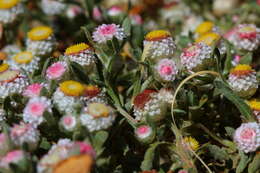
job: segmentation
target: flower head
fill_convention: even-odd
[[[139,109],[143,109],[146,103],[152,98],[151,95],[152,94],[157,92],[155,90],[151,90],[147,89],[145,90],[141,93],[136,96],[135,95],[134,101],[133,103],[136,108]]]
[[[209,46],[211,46],[219,41],[221,37],[218,33],[210,32],[205,34],[204,34],[196,39],[196,43],[204,43],[208,45]]]
[[[146,138],[152,134],[152,128],[150,126],[146,125],[142,125],[138,127],[137,127],[135,131],[135,133],[139,139],[140,137],[141,139]]]
[[[4,63],[0,65],[0,73],[4,72],[9,69],[9,65],[5,63]]]
[[[113,37],[117,38],[119,40],[123,40],[125,38],[125,34],[123,28],[122,29],[119,25],[113,24],[103,24],[98,27],[97,27],[93,33],[93,36],[92,36],[95,42],[100,43],[106,43],[106,41],[114,39],[113,38]]]
[[[191,137],[185,137],[183,143],[184,141],[184,145],[187,147],[191,147],[190,148],[195,151],[199,148],[199,143],[195,138]]]
[[[72,131],[76,128],[77,122],[77,120],[75,116],[71,115],[66,115],[62,117],[60,121],[61,126],[66,130],[68,131]]]
[[[247,102],[248,103],[250,107],[253,112],[254,115],[260,124],[260,101],[256,100],[257,99],[253,99]]]
[[[86,154],[91,155],[94,159],[96,155],[96,153],[93,147],[88,143],[84,142],[76,141],[75,144],[78,145],[79,145],[80,149],[80,154]]]
[[[213,23],[209,21],[204,21],[206,22],[202,22],[200,25],[199,24],[195,30],[195,32],[199,34],[200,35],[202,35],[206,33],[211,32],[214,26],[214,23]]]
[[[94,85],[86,85],[85,88],[84,92],[84,96],[87,97],[91,98],[95,97],[99,94],[101,93],[101,89],[98,87]]]
[[[54,63],[50,66],[48,67],[46,71],[46,75],[47,79],[52,80],[56,80],[61,78],[67,70],[67,64],[64,62],[60,61],[55,63]]]
[[[230,74],[237,76],[242,76],[240,75],[244,76],[242,75],[247,75],[253,72],[254,71],[250,65],[242,64],[240,64],[235,67],[236,68],[231,69]]]
[[[90,48],[90,46],[88,44],[84,43],[78,43],[80,44],[76,44],[71,46],[66,49],[65,54],[66,55],[77,54],[82,52]]]
[[[119,6],[112,6],[112,7],[108,9],[108,15],[111,16],[116,16],[123,13],[123,9]]]
[[[33,54],[31,52],[25,51],[23,52],[21,52],[17,54],[13,57],[13,60],[17,63],[22,64],[26,64],[31,62],[33,58]]]
[[[169,32],[165,30],[155,30],[150,32],[145,36],[145,40],[150,41],[158,41],[166,38],[171,37],[171,36],[170,32]]]
[[[8,152],[2,159],[1,157],[0,166],[1,167],[8,168],[10,163],[14,164],[18,163],[20,161],[25,158],[25,155],[23,151],[21,150],[15,150]]]
[[[245,153],[252,152],[256,151],[256,150],[260,145],[260,128],[258,123],[253,122],[251,123],[242,123],[240,127],[236,129],[234,136],[234,140],[236,143],[240,151],[241,150],[245,152]]]
[[[65,95],[70,96],[79,96],[83,94],[84,90],[84,86],[80,83],[76,81],[68,80],[70,81],[65,81],[61,83],[60,84],[60,89]]]
[[[93,13],[92,11],[93,15],[92,13],[94,19],[98,21],[100,21],[102,18],[102,13],[98,7],[94,7],[93,9]]]
[[[27,35],[29,39],[35,41],[44,40],[51,36],[53,33],[53,32],[52,28],[45,26],[39,26],[32,29],[32,30],[28,32],[28,35]]]
[[[175,78],[178,72],[177,66],[176,65],[174,61],[169,59],[164,58],[166,59],[161,59],[158,63],[155,68],[156,68],[156,71],[158,75],[159,73],[159,78],[160,78],[165,81],[173,81]]]
[[[17,5],[20,1],[21,0],[3,0],[1,1],[0,2],[0,9],[9,9]]]
[[[43,84],[39,83],[36,83],[29,85],[25,88],[23,92],[23,96],[30,97],[35,97],[39,96],[42,88],[43,88]]]
[[[50,112],[51,102],[45,97],[34,97],[30,99],[25,108],[23,112],[23,120],[26,122],[31,123],[36,126],[42,123],[44,119],[43,116],[44,112],[46,111]]]

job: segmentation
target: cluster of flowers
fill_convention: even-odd
[[[96,51],[97,47],[102,49],[115,39],[121,44],[129,36],[123,27],[116,22],[124,17],[127,13],[122,6],[114,5],[107,9],[96,6],[91,10],[94,21],[101,23],[107,17],[115,23],[101,24],[94,29],[89,40],[93,45],[82,42],[68,47],[59,58],[49,58],[57,47],[57,42],[52,27],[40,25],[33,28],[27,33],[23,50],[15,45],[9,45],[3,48],[0,53],[0,98],[4,100],[17,94],[23,98],[25,103],[21,107],[15,102],[11,102],[11,106],[17,109],[18,115],[14,115],[19,121],[15,123],[6,121],[8,117],[8,110],[0,109],[0,119],[6,126],[1,127],[3,131],[0,135],[0,168],[11,172],[13,164],[21,167],[32,158],[30,153],[37,150],[42,140],[41,131],[53,119],[58,121],[58,130],[72,138],[74,132],[84,129],[86,133],[94,133],[101,130],[106,130],[113,126],[117,116],[115,108],[117,105],[111,101],[107,94],[107,88],[98,86],[90,83],[86,84],[73,75],[72,64],[78,64],[89,77],[97,71],[96,63],[102,55],[100,51]],[[140,68],[143,76],[151,75],[155,82],[159,83],[161,87],[157,90],[150,86],[134,96],[131,103],[133,108],[128,110],[132,114],[135,125],[134,134],[141,144],[149,144],[156,140],[157,135],[155,126],[165,120],[171,109],[178,106],[173,104],[175,84],[186,74],[191,75],[197,72],[212,69],[216,66],[215,49],[219,52],[220,56],[224,56],[228,52],[227,43],[234,50],[230,51],[234,57],[229,74],[223,78],[236,95],[245,100],[251,109],[256,121],[243,123],[235,131],[233,139],[238,149],[246,153],[258,151],[260,144],[260,101],[254,98],[258,90],[259,83],[256,72],[251,65],[240,63],[240,52],[252,52],[258,49],[260,44],[260,28],[252,24],[239,24],[229,31],[224,33],[210,21],[203,22],[196,16],[196,27],[189,27],[193,33],[192,40],[184,49],[180,50],[170,31],[154,29],[145,35],[143,43],[143,53],[140,62],[149,64],[149,73]],[[66,169],[73,168],[74,172],[88,172],[96,157],[96,153],[89,141],[72,141],[68,139],[58,139],[51,147],[47,154],[43,155],[37,163],[37,172],[42,173],[57,172],[70,172]],[[5,0],[0,2],[0,22],[7,26],[14,25],[25,12],[23,2],[19,0]],[[83,13],[83,9],[76,5],[68,6],[64,2],[49,0],[41,0],[40,6],[45,15],[58,15],[66,11],[68,18],[73,18],[77,15]],[[174,8],[184,4],[174,1],[169,3],[165,3],[159,13],[161,18],[166,19],[170,23],[176,23],[172,17],[179,14],[169,12]],[[131,24],[141,26],[144,22],[140,14],[144,8],[135,5],[128,13],[131,20]],[[183,148],[196,152],[201,146],[195,138],[185,134],[181,142]],[[181,11],[181,15],[188,16],[191,12],[187,9]],[[34,79],[36,73],[41,73],[42,80]],[[46,64],[45,62],[47,58],[52,60]],[[185,170],[179,170],[179,173],[188,172]],[[53,115],[58,111],[59,116]]]

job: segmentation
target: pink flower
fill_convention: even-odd
[[[80,148],[80,153],[83,154],[88,154],[92,156],[93,157],[97,156],[96,155],[96,152],[95,151],[91,145],[85,142],[76,142],[77,146],[78,144]]]
[[[46,110],[47,111],[51,112],[50,108],[51,104],[50,100],[49,100],[45,97],[34,97],[30,99],[25,108],[23,112],[23,118],[25,122],[31,123],[35,125],[36,125],[40,124],[43,120],[43,114]]]
[[[106,41],[111,40],[112,40],[113,37],[115,37],[119,40],[123,40],[123,39],[125,36],[123,28],[120,28],[120,26],[115,24],[102,24],[101,26],[97,27],[93,33],[93,36],[92,36],[94,40],[95,41],[99,43],[106,43]]]
[[[14,150],[10,152],[5,155],[1,160],[1,165],[5,167],[6,167],[11,163],[18,163],[24,156],[24,154],[22,150]]]
[[[254,122],[250,123],[244,123],[235,131],[234,140],[236,143],[239,149],[245,152],[246,153],[255,151],[260,145],[260,128],[258,124]]]
[[[141,16],[138,14],[134,14],[130,15],[130,16],[132,20],[133,25],[134,24],[139,25],[143,24],[143,20]]]
[[[189,172],[185,170],[182,170],[178,171],[178,173],[187,173]]]
[[[42,88],[43,86],[44,85],[39,83],[35,83],[30,85],[29,85],[25,88],[23,92],[23,96],[30,97],[30,98],[33,97],[39,96]]]
[[[72,5],[67,9],[66,13],[68,17],[72,19],[79,15],[79,14],[83,13],[83,12],[82,8],[76,5]]]
[[[94,7],[92,13],[94,14],[92,14],[94,19],[98,21],[100,21],[102,18],[102,14],[99,8],[98,7]]]
[[[116,16],[122,13],[123,11],[124,10],[120,7],[118,6],[114,6],[108,9],[108,15],[112,16]]]
[[[62,77],[62,75],[66,72],[67,68],[67,66],[65,62],[57,62],[53,64],[49,67],[48,68],[46,72],[46,77],[50,80],[58,79]]]
[[[260,0],[257,0],[257,3],[260,7]]]
[[[174,61],[169,59],[161,59],[158,63],[158,65],[156,67],[157,72],[163,80],[167,81],[171,81],[175,79],[175,77],[178,72],[178,70]]]
[[[0,136],[0,144],[1,144],[6,141],[6,135],[3,133],[1,133]]]
[[[63,117],[62,116],[61,123],[62,127],[66,130],[71,131],[76,127],[77,123],[76,117],[71,115],[67,115]]]
[[[138,127],[137,127],[135,131],[136,134],[138,138],[139,138],[143,139],[148,137],[152,134],[152,130],[150,126],[146,125],[142,125]]]

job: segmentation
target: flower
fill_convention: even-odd
[[[40,96],[41,90],[43,88],[44,84],[40,83],[33,83],[35,84],[28,85],[23,91],[23,96],[29,97],[32,98],[30,97],[35,97]]]
[[[27,72],[32,73],[39,68],[39,64],[40,58],[36,56],[33,55],[32,52],[26,51],[22,51],[24,52],[17,53],[13,58],[13,64],[14,68],[22,69],[26,71]]]
[[[168,105],[167,104],[165,101],[160,99],[160,97],[158,97],[158,92],[153,90],[144,90],[143,92],[139,94],[134,98],[134,103],[133,101],[134,107],[134,111],[135,119],[139,121],[141,120],[148,119],[151,121],[155,122],[159,121],[165,117],[165,115],[167,108]]]
[[[55,0],[41,0],[41,8],[46,15],[56,15],[60,14],[65,10],[66,6],[65,4],[59,1]]]
[[[194,151],[196,151],[199,147],[199,142],[194,138],[190,136],[191,137],[185,137],[183,142],[186,148],[188,147],[192,149]]]
[[[5,168],[9,169],[7,168],[9,168],[9,164],[16,164],[22,160],[25,159],[25,155],[23,151],[21,150],[14,150],[9,152],[5,155],[5,156],[1,158],[0,163],[0,167]]]
[[[20,49],[17,45],[7,45],[0,51],[4,52],[7,56],[7,57],[11,57],[16,54],[22,51]]]
[[[257,119],[260,124],[260,102],[254,99],[253,99],[249,101],[248,102],[248,103],[253,112],[253,113]]]
[[[49,54],[53,51],[55,44],[55,39],[53,35],[53,31],[52,28],[45,26],[37,26],[39,27],[35,27],[30,31],[29,31],[27,35],[28,37],[26,41],[27,50],[32,52],[37,55],[41,55],[41,56]]]
[[[77,63],[85,67],[89,67],[94,65],[95,63],[96,58],[95,58],[93,49],[87,44],[85,43],[79,43],[81,44],[76,44],[71,46],[66,49],[65,53],[65,57],[69,59],[69,60]]]
[[[212,32],[214,27],[214,23],[213,23],[209,21],[204,21],[206,22],[203,22],[197,26],[196,30],[195,28],[195,33],[199,34],[197,35],[202,35],[209,32]]]
[[[46,78],[50,80],[59,80],[64,76],[66,71],[67,71],[67,67],[68,68],[66,63],[62,61],[59,61],[52,64],[52,65],[47,68],[46,73]]]
[[[212,48],[204,43],[196,43],[193,45],[189,46],[189,47],[184,49],[180,57],[181,61],[181,63],[187,70],[192,71],[199,71],[206,68],[210,65],[211,65],[213,60],[212,60],[211,56],[212,50],[213,52]]]
[[[80,6],[76,5],[71,5],[67,8],[66,13],[67,17],[71,19],[73,19],[77,16],[81,14],[83,14],[84,11],[83,10]]]
[[[153,138],[154,140],[155,134],[152,128],[153,127],[151,127],[148,125],[141,125],[139,126],[135,129],[135,134],[137,138],[140,142],[147,143],[148,143],[152,142]]]
[[[240,64],[235,67],[236,68],[231,69],[228,79],[228,82],[230,86],[239,96],[247,98],[253,96],[256,91],[258,87],[258,82],[256,78],[256,73],[251,67],[251,66],[243,64]]]
[[[123,13],[123,9],[119,6],[115,6],[117,5],[113,6],[107,10],[109,11],[107,12],[109,16],[117,16]]]
[[[23,114],[23,119],[25,122],[30,123],[35,127],[36,127],[44,121],[44,119],[43,115],[45,111],[51,112],[51,101],[49,100],[45,97],[34,97],[32,98],[31,98],[24,109]]]
[[[60,139],[57,144],[54,144],[49,151],[39,162],[37,166],[37,172],[42,173],[48,172],[59,173],[68,173],[78,171],[76,172],[84,173],[89,172],[95,156],[96,155],[94,150],[92,146],[89,143],[77,141],[73,142],[68,139]]]
[[[155,30],[150,32],[145,36],[144,45],[143,57],[148,57],[152,60],[154,60],[160,58],[165,58],[169,57],[173,55],[176,47],[174,42],[171,36],[170,32],[169,32],[165,30]]]
[[[115,114],[114,110],[110,107],[103,103],[91,103],[84,108],[80,116],[80,118],[81,124],[85,126],[90,132],[106,129],[111,126],[115,119]]]
[[[23,90],[28,84],[28,79],[25,75],[21,74],[21,72],[17,70],[7,69],[3,68],[2,66],[5,64],[1,64],[3,65],[0,65],[0,69],[2,67],[2,71],[4,69],[6,70],[0,73],[0,97],[3,98],[4,98],[11,94],[17,93],[21,94]]]
[[[79,96],[83,94],[84,90],[84,86],[80,83],[76,81],[68,80],[69,81],[65,81],[61,83],[60,84],[60,89],[65,95],[70,96]]]
[[[178,173],[188,173],[188,171],[186,170],[179,170]]]
[[[20,4],[20,0],[4,0],[0,1],[0,23],[9,24],[14,22],[24,11],[24,9],[21,3]]]
[[[61,127],[67,131],[71,131],[75,130],[75,129],[77,125],[77,120],[75,116],[71,115],[67,115],[63,116],[60,120],[60,123]]]
[[[158,79],[164,81],[169,82],[174,80],[175,79],[178,72],[177,66],[176,65],[174,61],[170,59],[164,58],[166,59],[163,59],[159,60],[159,61],[156,65],[155,70],[156,68],[156,73],[158,77]]]
[[[209,46],[211,46],[219,42],[219,41],[221,37],[218,33],[213,32],[209,32],[209,33],[204,34],[199,37],[196,39],[196,43],[204,43],[208,45]]]
[[[31,124],[26,124],[22,122],[20,124],[16,124],[11,128],[10,132],[10,136],[12,141],[16,146],[20,146],[20,147],[25,143],[27,143],[30,149],[33,150],[35,149],[40,139],[40,134],[38,130]]]
[[[242,123],[240,127],[236,129],[234,136],[234,140],[237,145],[238,149],[245,152],[245,153],[252,152],[256,151],[256,150],[260,145],[260,129],[259,124],[255,123],[256,122],[253,122],[249,123]]]
[[[103,25],[98,26],[93,33],[93,35],[92,36],[94,41],[98,43],[105,43],[109,40],[112,40],[113,38],[114,37],[118,39],[119,40],[123,40],[126,36],[124,32],[124,29],[119,26],[120,25],[112,24],[101,24]]]
[[[103,20],[102,19],[102,13],[98,7],[94,7],[92,13],[94,14],[92,14],[94,19],[97,21]]]
[[[4,63],[0,65],[0,73],[4,72],[9,69],[9,65],[5,63]]]
[[[226,36],[227,40],[233,44],[236,48],[249,51],[252,51],[257,49],[260,43],[260,29],[258,28],[253,24],[242,24],[234,28],[226,34]]]

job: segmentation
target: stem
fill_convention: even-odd
[[[137,121],[123,109],[119,106],[116,106],[118,112],[122,114],[135,129],[135,125],[137,124]]]

